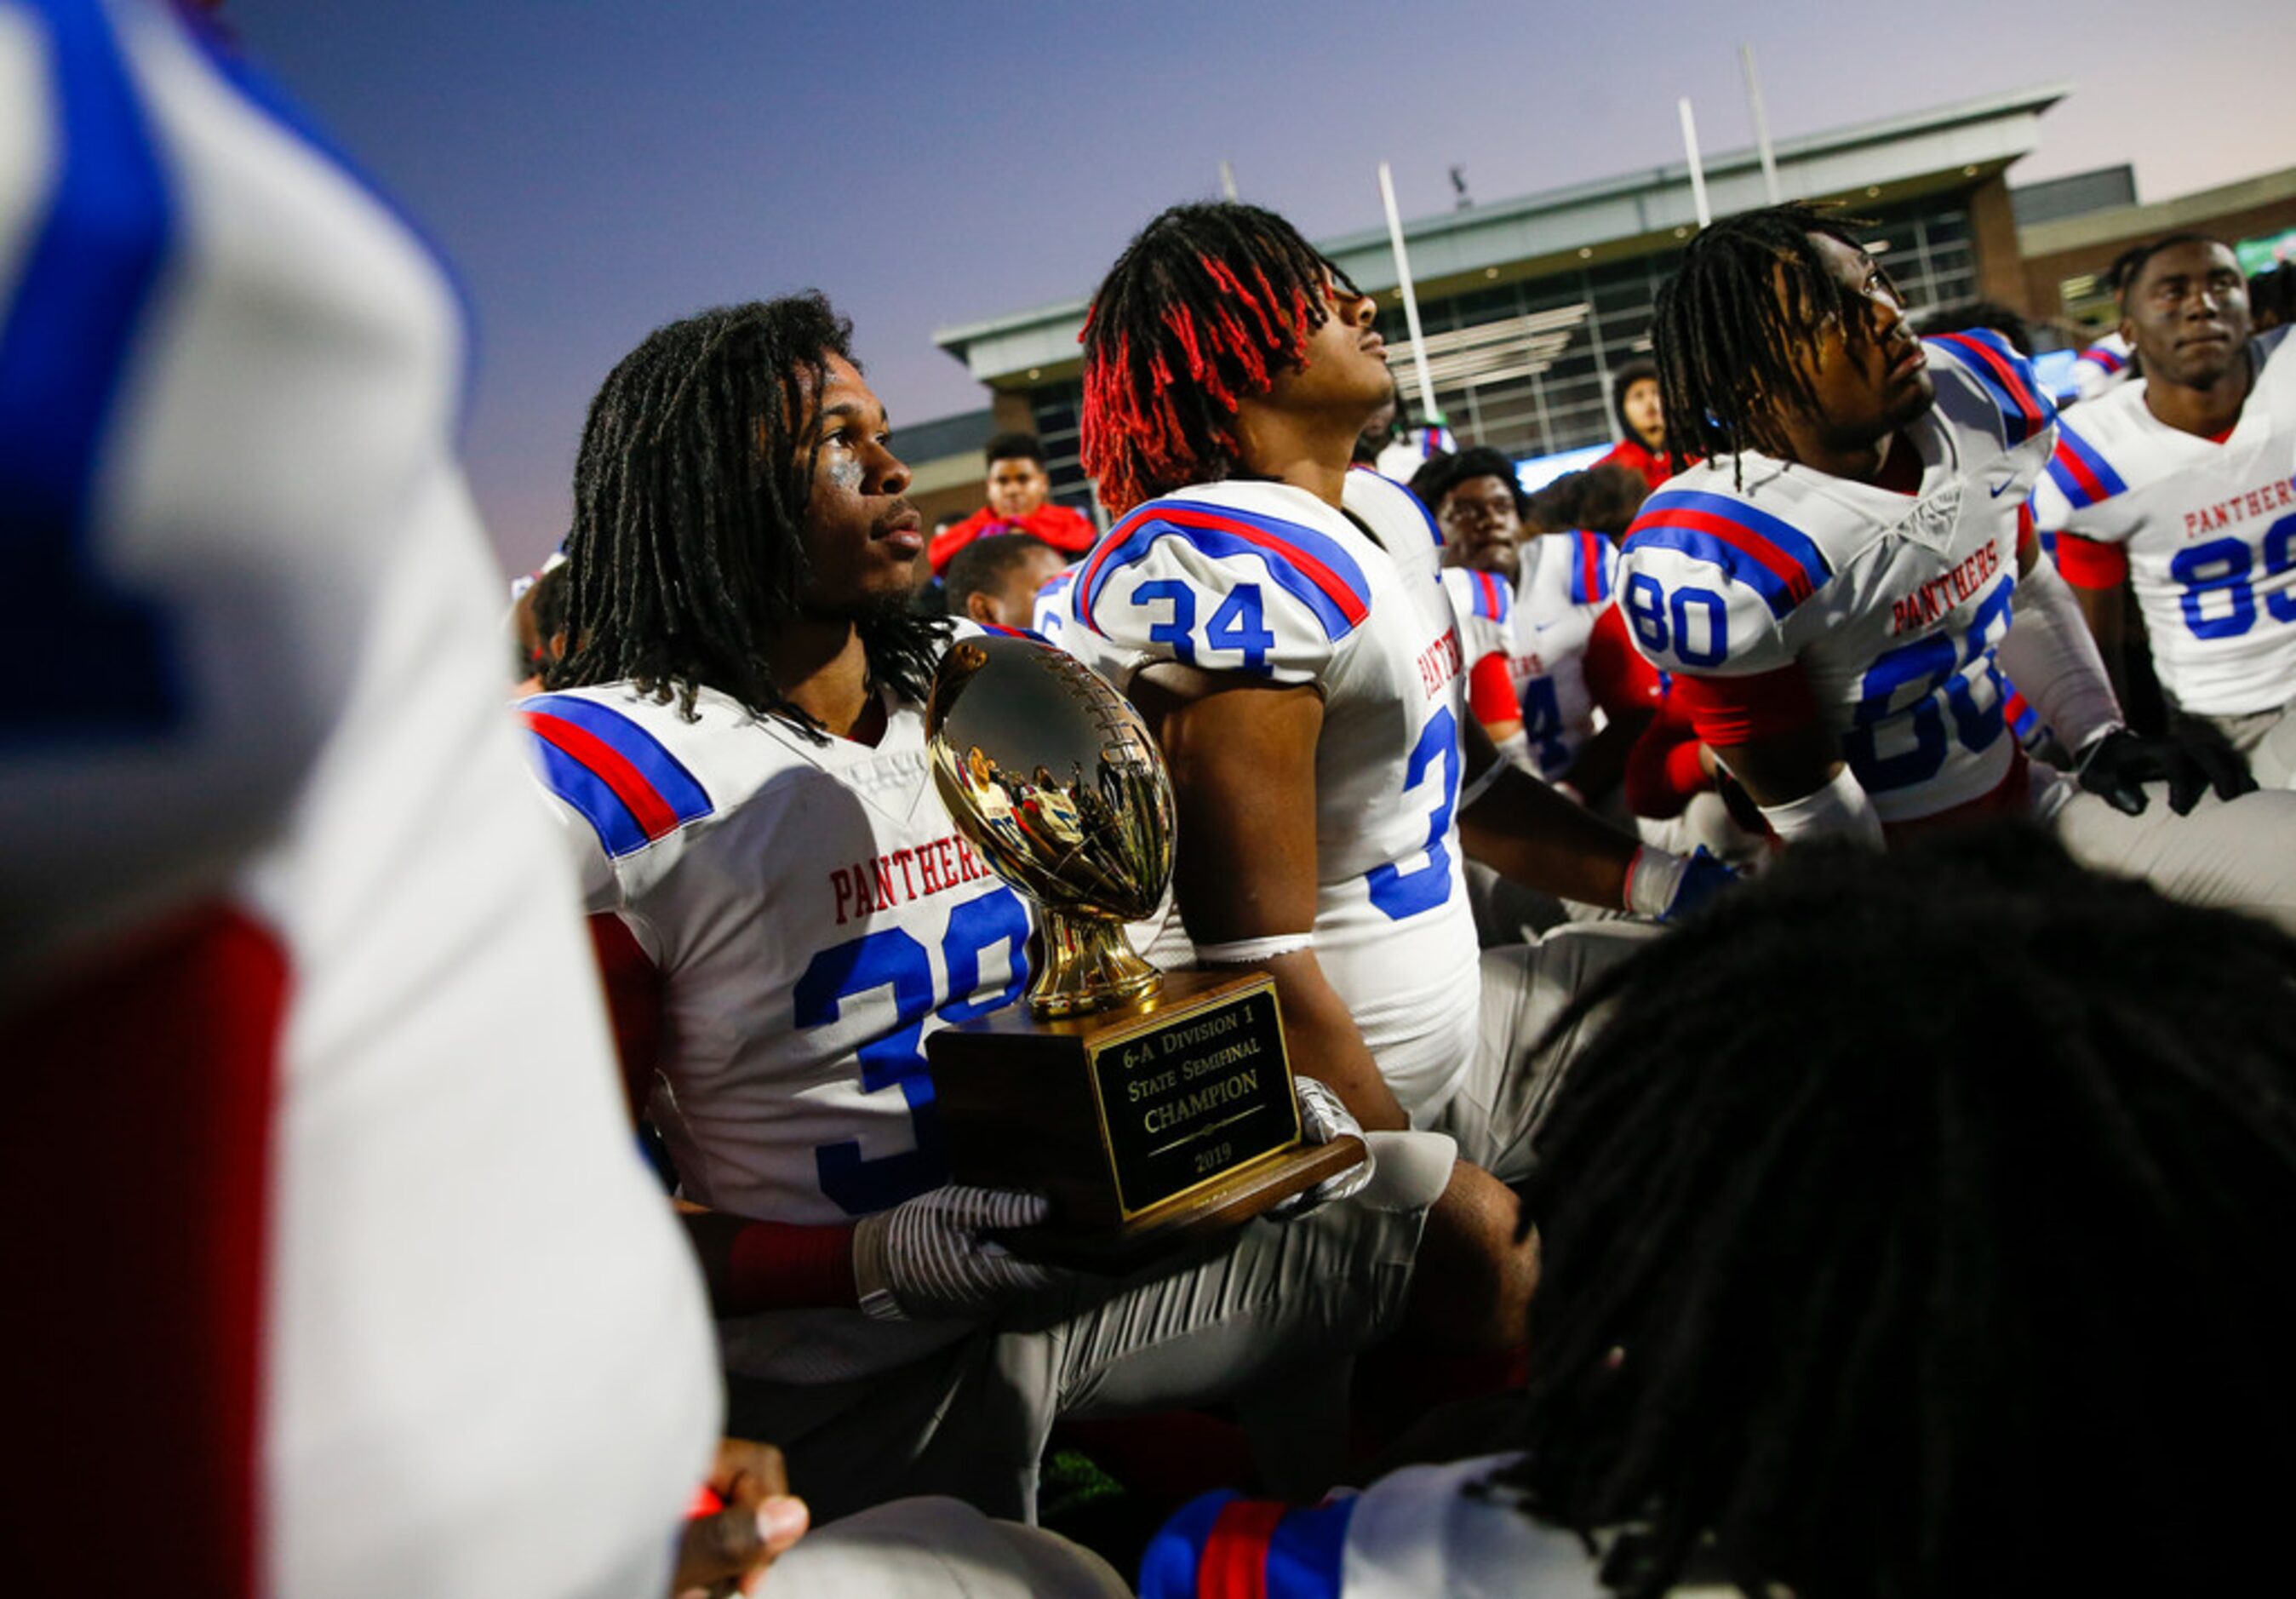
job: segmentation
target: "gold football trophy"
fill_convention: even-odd
[[[1160,972],[1131,949],[1123,927],[1157,912],[1172,873],[1176,808],[1163,761],[1139,715],[1107,683],[1065,652],[1027,637],[993,636],[953,643],[937,672],[926,714],[930,761],[945,808],[987,865],[1041,910],[1042,963],[1025,1004],[935,1033],[927,1044],[955,1181],[1048,1193],[1054,1218],[1010,1241],[1018,1252],[1063,1264],[1118,1271],[1242,1222],[1365,1159],[1357,1137],[1304,1146],[1274,983],[1265,973]]]

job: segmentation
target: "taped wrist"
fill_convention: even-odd
[[[1250,964],[1309,949],[1314,942],[1312,931],[1216,944],[1195,946],[1195,956],[1201,964]]]
[[[1843,836],[1880,848],[1884,842],[1881,822],[1869,797],[1845,765],[1824,784],[1809,795],[1780,805],[1759,807],[1765,820],[1782,840],[1790,843],[1807,837]]]
[[[1996,652],[2000,667],[2068,749],[2078,750],[2124,721],[2097,645],[2082,619],[2072,591],[2045,557],[2021,580],[2013,599],[2010,628]]]

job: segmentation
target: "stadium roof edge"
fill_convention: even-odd
[[[2287,167],[2162,200],[2101,209],[2021,227],[2018,234],[2021,254],[2030,259],[2149,234],[2155,236],[2182,228],[2203,226],[2224,214],[2264,206],[2296,196],[2296,167]]]
[[[1694,220],[1686,161],[1677,161],[1406,222],[1414,275],[1424,286],[1516,270],[1549,258],[1644,253],[1661,246]],[[2040,114],[2073,92],[2071,83],[2056,81],[1779,141],[1773,146],[1784,193],[1809,197],[1854,193],[1941,173],[1998,170],[2033,149]],[[937,329],[932,339],[985,383],[1008,385],[1072,368],[1087,299],[1077,299]],[[1702,164],[1715,214],[1726,215],[1763,203],[1759,152],[1750,146],[1709,154]],[[1383,226],[1318,240],[1321,248],[1367,290],[1388,291],[1396,283]]]

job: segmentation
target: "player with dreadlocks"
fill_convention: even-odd
[[[2296,1095],[2286,1041],[2296,1023],[2296,940],[2253,919],[2173,904],[2146,887],[2080,871],[2046,835],[2000,825],[1935,837],[1889,856],[1831,845],[1792,855],[1762,881],[1651,947],[1584,999],[1616,1013],[1557,1095],[1528,1196],[1545,1248],[1529,1330],[1538,1357],[1519,1408],[1463,1426],[1453,1449],[1312,1511],[1204,1500],[1176,1518],[1143,1562],[1144,1599],[1197,1592],[1207,1546],[1233,1592],[1259,1546],[1291,1557],[1286,1593],[1401,1599],[1434,1592],[1660,1595],[1677,1584],[1816,1599],[1912,1599],[1912,1595],[2265,1592],[2284,1579],[2284,1479],[2226,1439],[2228,1427],[2267,1445],[2296,1423],[2296,1275],[2275,1265],[2296,1212]],[[1970,926],[2016,930],[1970,961]]]
[[[1583,929],[1480,963],[1461,865],[1465,849],[1535,887],[1585,901],[1665,914],[1716,885],[1710,869],[1645,849],[1500,759],[1466,708],[1456,620],[1438,574],[1439,533],[1406,490],[1349,463],[1355,439],[1390,390],[1372,303],[1277,216],[1247,205],[1199,204],[1168,210],[1134,240],[1095,294],[1086,328],[1083,456],[1119,521],[1077,570],[1063,643],[1125,689],[1155,729],[1172,772],[1180,819],[1175,899],[1199,964],[1253,965],[1275,978],[1290,1042],[1370,1128],[1423,1127],[1451,1134],[1465,1158],[1429,1224],[1429,1250],[1487,1265],[1491,1281],[1475,1316],[1504,1319],[1529,1289],[1534,1261],[1514,1241],[1514,1200],[1490,1174],[1520,1171],[1540,1106],[1571,1041],[1531,1047],[1584,972],[1614,957],[1644,930]]]
[[[2046,819],[2087,864],[2142,875],[2193,901],[2254,908],[2296,924],[2296,800],[2258,793],[2237,764],[2206,748],[2129,731],[2070,591],[2040,554],[2026,498],[2050,458],[2055,420],[2023,357],[1988,330],[1916,339],[1897,290],[1847,221],[1795,203],[1729,217],[1698,234],[1659,300],[1653,335],[1676,440],[1709,455],[1647,499],[1623,546],[1619,600],[1637,648],[1673,680],[1677,702],[1784,840],[1843,833],[1879,844],[1885,836],[1997,813]],[[2005,673],[2078,759],[2078,783],[2030,760],[2004,725]]]
[[[547,678],[554,689],[627,679],[664,703],[674,694],[689,718],[703,684],[720,689],[758,714],[777,713],[818,733],[820,718],[790,696],[774,662],[774,644],[809,613],[846,603],[868,684],[921,699],[939,653],[942,630],[873,590],[842,603],[808,588],[817,560],[807,539],[788,535],[804,526],[826,452],[834,461],[827,480],[841,488],[852,480],[852,458],[840,431],[849,420],[814,405],[833,364],[850,364],[850,326],[816,293],[706,311],[657,330],[611,372],[590,407],[575,472],[575,523],[566,548],[573,572],[570,651]],[[910,566],[909,506],[893,497],[871,529],[871,557],[878,565]]]
[[[825,1520],[904,1493],[946,1492],[1005,1517],[1032,1513],[1039,1450],[1056,1414],[1095,1406],[1151,1408],[1237,1398],[1281,1404],[1284,1373],[1328,1367],[1402,1316],[1423,1216],[1449,1175],[1441,1139],[1373,1134],[1375,1160],[1307,1214],[1255,1221],[1201,1264],[1143,1277],[1077,1280],[1004,1251],[992,1234],[1045,1217],[1041,1197],[947,1185],[945,1137],[922,1044],[930,1030],[1012,1004],[1029,980],[1029,911],[966,846],[929,781],[922,702],[941,649],[977,627],[906,612],[925,540],[882,406],[848,356],[849,328],[816,294],[705,312],[655,332],[607,380],[592,410],[577,465],[574,650],[525,713],[543,781],[578,860],[635,1101],[652,1100],[687,1199],[709,1212],[687,1218],[718,1309],[734,1431],[775,1439],[808,1504]],[[1351,1128],[1336,1101],[1302,1094],[1311,1142]]]

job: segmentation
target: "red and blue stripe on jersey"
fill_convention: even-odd
[[[2054,411],[2034,381],[2030,362],[1997,333],[1982,329],[1936,336],[1924,341],[1932,351],[1941,348],[1975,378],[1997,411],[2004,447],[2012,449],[2038,435],[2054,420]]]
[[[1610,600],[1611,594],[1611,551],[1602,535],[1590,530],[1576,529],[1570,535],[1574,541],[1572,563],[1570,575],[1570,597],[1573,603],[1597,604]]]
[[[1231,1490],[1200,1496],[1175,1515],[1156,1536],[1143,1556],[1138,1590],[1142,1599],[1336,1599],[1341,1591],[1346,1533],[1357,1500],[1351,1496],[1308,1508],[1290,1508],[1279,1503],[1242,1499]]]
[[[44,28],[54,134],[56,167],[0,330],[0,629],[19,658],[43,661],[39,692],[14,694],[0,716],[0,744],[151,731],[176,724],[186,709],[168,620],[152,602],[105,577],[87,543],[101,455],[179,226],[177,199],[103,7],[94,0],[52,0],[35,8],[31,26]]]
[[[2061,423],[2055,447],[2046,469],[2048,476],[2074,509],[2087,508],[2127,491],[2127,485],[2103,455],[2069,423]]]
[[[1272,580],[1301,602],[1334,640],[1346,636],[1369,615],[1370,588],[1360,565],[1336,540],[1310,528],[1274,516],[1192,500],[1168,499],[1146,502],[1113,528],[1085,561],[1075,588],[1074,611],[1081,622],[1105,636],[1094,614],[1107,585],[1119,570],[1146,558],[1159,540],[1175,537],[1217,560],[1245,555],[1259,557]]]
[[[1478,618],[1501,622],[1507,620],[1511,613],[1512,591],[1491,573],[1469,569],[1465,573],[1469,582],[1472,614]]]
[[[2087,364],[2095,366],[2107,374],[2116,374],[2125,368],[2127,361],[2120,354],[2100,342],[2090,346],[2079,353],[2076,359],[2076,364]]]
[[[1628,532],[1623,549],[1666,548],[1713,565],[1761,595],[1775,617],[1783,618],[1833,577],[1833,570],[1816,543],[1782,519],[1734,497],[1696,490],[1667,488],[1652,496]]]
[[[710,813],[713,808],[703,787],[660,741],[632,719],[596,702],[572,695],[544,695],[525,701],[520,709],[535,739],[544,778],[552,791],[589,821],[610,857],[624,857]]]

